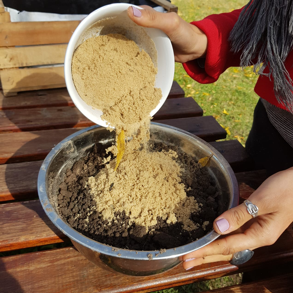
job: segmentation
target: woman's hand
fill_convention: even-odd
[[[189,61],[199,58],[205,55],[207,47],[207,38],[205,34],[195,26],[190,24],[186,22],[182,19],[175,13],[161,13],[156,11],[148,6],[140,6],[144,9],[138,9],[134,7],[129,7],[127,12],[130,18],[137,24],[144,27],[158,28],[159,29],[166,33],[166,34],[170,39],[172,43],[175,57],[175,61],[183,63]]]
[[[260,247],[265,246],[272,245],[293,221],[293,214],[292,210],[293,204],[293,168],[277,173],[267,179],[248,199],[259,208],[258,215],[255,219],[247,212],[246,206],[242,204],[225,212],[214,221],[214,228],[217,233],[227,236],[215,241],[203,248],[188,254],[182,257],[184,269],[190,269],[201,264],[225,260],[230,261],[234,253],[247,249],[253,250]],[[232,232],[235,233],[232,235],[226,235]]]

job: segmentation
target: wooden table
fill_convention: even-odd
[[[0,252],[2,256],[0,260],[0,292],[35,292],[39,293],[70,292],[148,292],[189,283],[199,280],[213,278],[236,272],[250,272],[251,280],[258,272],[273,268],[276,275],[281,266],[292,265],[293,255],[293,238],[292,227],[287,230],[273,246],[256,250],[255,255],[252,260],[238,268],[226,262],[203,265],[195,269],[184,271],[181,265],[167,272],[154,276],[140,277],[128,276],[95,266],[76,251],[65,236],[52,224],[43,211],[37,196],[37,175],[42,161],[54,145],[69,135],[82,128],[91,126],[92,122],[85,118],[74,106],[65,88],[56,90],[46,90],[22,93],[15,97],[4,98],[0,92],[0,243]],[[155,115],[154,120],[181,128],[201,137],[222,153],[235,171],[240,187],[241,195],[244,199],[267,178],[263,170],[253,170],[251,161],[241,144],[237,140],[227,141],[216,141],[226,137],[226,132],[212,116],[203,116],[203,111],[192,98],[184,98],[183,91],[175,81],[164,107]],[[43,250],[40,246],[54,244],[54,249]]]

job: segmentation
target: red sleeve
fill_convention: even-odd
[[[242,9],[238,9],[231,12],[215,15],[211,15],[200,21],[196,21],[191,23],[203,31],[207,36],[208,42],[205,63],[205,68],[200,68],[195,60],[183,64],[185,70],[193,79],[201,83],[210,83],[215,82],[224,71],[229,67],[234,66],[239,66],[240,62],[240,54],[235,54],[230,51],[230,45],[228,41],[229,35],[239,16]]]

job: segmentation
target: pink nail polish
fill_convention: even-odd
[[[137,17],[141,17],[142,14],[140,10],[135,7],[132,7],[133,13],[134,16]]]
[[[188,262],[194,260],[196,258],[189,258],[191,259],[187,259],[183,262]]]
[[[220,220],[216,221],[216,224],[218,228],[222,233],[228,230],[230,226],[228,221],[226,219],[222,218],[223,219],[218,219]]]

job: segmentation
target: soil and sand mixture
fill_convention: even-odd
[[[196,202],[198,207],[195,211],[191,213],[189,218],[190,224],[194,229],[184,229],[184,225],[180,220],[174,223],[168,223],[168,219],[164,219],[158,215],[156,219],[156,224],[147,228],[142,224],[134,222],[129,215],[123,209],[115,211],[111,220],[104,217],[103,212],[98,212],[97,199],[88,183],[91,178],[95,178],[101,171],[106,169],[103,158],[107,157],[106,151],[104,145],[95,145],[90,152],[81,159],[75,163],[71,169],[67,170],[64,181],[60,186],[60,192],[58,198],[58,209],[61,217],[78,231],[91,238],[105,244],[120,248],[139,250],[152,250],[174,248],[191,242],[203,236],[212,229],[212,222],[223,210],[223,202],[214,178],[209,173],[207,167],[202,168],[195,159],[179,150],[174,147],[168,146],[158,143],[153,144],[150,141],[152,153],[160,153],[172,151],[178,154],[177,158],[173,157],[179,166],[184,166],[185,171],[181,173],[180,180],[186,194],[187,202]],[[109,194],[119,193],[121,190],[116,184],[105,187],[109,189]],[[169,194],[173,199],[178,197],[171,189]],[[159,201],[159,198],[153,198],[154,204]],[[177,214],[176,207],[173,211],[176,216]],[[180,210],[180,203],[178,207]]]
[[[161,97],[161,90],[155,88],[156,69],[149,56],[132,41],[120,35],[112,34],[90,38],[80,45],[74,53],[72,68],[75,85],[82,98],[90,105],[103,110],[103,117],[116,129],[116,144],[106,148],[101,145],[95,145],[92,150],[74,164],[72,168],[66,172],[64,179],[59,188],[58,207],[60,216],[74,228],[90,238],[115,247],[139,250],[148,250],[174,248],[191,242],[203,236],[212,229],[212,222],[220,212],[219,192],[215,180],[201,164],[175,147],[166,145],[149,140],[150,111],[157,105]]]

